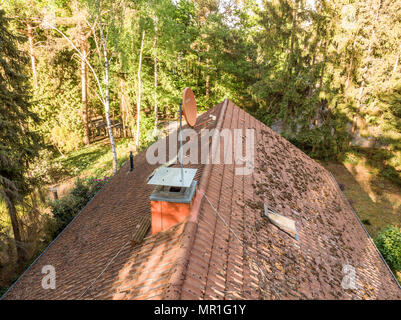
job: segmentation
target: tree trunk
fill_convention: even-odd
[[[121,77],[120,82],[120,92],[121,90],[120,99],[120,105],[121,115],[123,130],[123,135],[125,139],[127,136],[127,130],[126,123],[127,121],[126,112],[125,97],[124,89],[124,85],[123,83],[124,81]]]
[[[372,27],[372,30],[369,42],[367,53],[366,64],[362,72],[362,80],[361,85],[359,91],[357,103],[357,108],[359,108],[361,104],[362,99],[365,85],[366,81],[366,75],[368,71],[369,67],[369,61],[371,53],[373,43],[375,35],[375,31],[376,23],[378,19],[382,1],[380,0]]]
[[[137,151],[139,149],[140,133],[140,126],[139,128],[140,122],[141,100],[141,69],[142,59],[143,47],[145,35],[145,31],[143,31],[142,34],[139,62],[138,69],[138,86],[137,105],[137,115],[136,142],[136,147]]]
[[[345,90],[348,89],[351,79],[351,74],[353,66],[353,59],[351,58],[349,65],[348,71],[347,74],[347,78],[345,84]]]
[[[37,75],[36,66],[36,60],[34,54],[34,47],[33,32],[33,28],[31,22],[28,21],[27,24],[27,31],[29,47],[29,52],[31,60],[32,76],[33,74],[34,86],[36,90],[38,87]]]
[[[327,58],[327,44],[328,40],[326,39],[324,43],[324,48],[322,68],[319,81],[319,92],[322,90],[323,82],[324,75],[326,62]],[[320,108],[321,106],[319,102],[318,103],[316,107],[316,120],[315,125],[317,126],[318,124]]]
[[[397,70],[397,67],[399,62],[400,52],[398,52],[395,63],[393,69],[393,74],[395,74]]]
[[[357,109],[359,110],[362,103],[362,100],[366,82],[366,75],[369,69],[369,60],[372,48],[374,38],[375,34],[375,25],[378,19],[381,6],[381,0],[380,0],[372,27],[372,31],[370,37],[369,42],[365,67],[363,68],[362,75],[362,80],[357,99]],[[360,113],[354,114],[351,130],[352,135],[356,132],[357,126],[357,121],[361,118],[359,114]],[[352,141],[351,142],[350,140],[349,145],[351,145]]]
[[[351,47],[351,54],[349,60],[350,60],[347,72],[347,77],[345,83],[345,90],[347,90],[349,86],[351,81],[351,78],[353,67],[354,56],[353,58],[355,43],[356,39],[355,38],[357,36],[355,36]]]
[[[88,39],[91,34],[91,30],[85,34],[84,23],[82,21],[78,23],[79,31],[79,39],[81,51],[81,83],[82,101],[82,105],[81,114],[83,123],[84,131],[84,144],[89,146],[90,142],[90,134],[88,116],[87,89],[88,85],[87,76],[87,64],[86,59],[87,61],[89,47],[88,43]]]
[[[205,94],[206,96],[206,101],[209,100],[210,88],[210,76],[209,72],[210,62],[209,55],[210,47],[211,46],[207,45],[207,50],[206,67],[206,86],[205,84],[206,90]]]
[[[290,47],[290,51],[288,57],[288,72],[290,76],[292,72],[292,71],[294,48],[296,28],[297,15],[298,7],[298,0],[295,0],[294,3],[293,11],[292,24],[291,30]]]
[[[18,261],[19,263],[23,261],[25,257],[24,252],[21,246],[22,242],[22,238],[20,232],[18,220],[15,206],[11,199],[12,198],[5,193],[7,192],[2,192],[3,197],[5,200],[10,218],[12,226],[14,237],[16,248],[17,249]]]
[[[109,111],[110,107],[109,84],[109,61],[107,55],[107,47],[104,36],[102,26],[99,27],[100,31],[101,39],[103,47],[103,51],[105,67],[105,77],[104,81],[105,87],[105,101],[104,101],[106,121],[110,141],[112,149],[113,159],[113,174],[117,174],[117,157],[115,143],[111,124]]]
[[[82,117],[84,129],[84,141],[85,145],[89,145],[90,143],[90,135],[88,119],[88,114],[87,93],[87,68],[85,60],[87,56],[87,51],[86,44],[83,42],[81,46],[82,54],[85,59],[81,59],[81,79],[82,101]]]
[[[158,80],[157,77],[157,65],[158,61],[157,54],[157,30],[158,32],[157,23],[157,17],[155,17],[155,21],[154,34],[155,32],[154,39],[154,115],[155,119],[154,120],[154,124],[155,128],[157,128],[158,122],[158,112],[157,93]]]

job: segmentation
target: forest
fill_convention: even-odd
[[[193,88],[200,113],[228,98],[282,135],[306,153],[330,169],[341,168],[366,170],[369,184],[356,174],[352,183],[339,173],[344,191],[394,271],[401,271],[401,60],[401,2],[397,0],[78,0],[0,0],[0,293],[4,292],[120,167],[127,160],[130,150],[137,154],[155,140],[157,133],[167,122],[177,118],[178,103],[185,87]],[[379,197],[390,214],[380,217]],[[364,208],[368,206],[378,211],[368,215]],[[359,190],[368,195],[359,201]],[[389,238],[394,240],[391,247],[385,246]]]

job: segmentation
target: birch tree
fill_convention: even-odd
[[[157,128],[158,122],[158,112],[157,89],[158,85],[157,72],[158,65],[157,46],[158,28],[157,23],[158,25],[158,20],[156,12],[154,12],[154,42],[153,46],[154,50],[154,124],[155,128]]]
[[[142,84],[141,77],[142,57],[143,49],[145,37],[145,30],[142,31],[141,44],[139,58],[137,80],[138,89],[137,94],[137,112],[136,133],[136,146],[137,150],[139,149],[140,135],[140,128],[141,108],[141,94]]]
[[[113,159],[112,164],[114,175],[117,171],[117,156],[111,121],[110,118],[110,83],[109,81],[110,65],[111,56],[108,49],[107,36],[110,30],[109,29],[105,35],[105,26],[101,12],[103,8],[101,6],[103,2],[94,2],[92,9],[92,24],[87,22],[93,33],[96,33],[96,27],[100,35],[100,44],[95,40],[102,53],[104,61],[103,78],[103,87],[97,73],[87,58],[87,56],[80,50],[78,48],[67,35],[54,25],[52,19],[48,16],[43,19],[42,26],[45,28],[50,28],[61,34],[78,54],[81,60],[84,61],[89,68],[98,86],[98,96],[104,107],[108,133],[112,150]],[[107,11],[111,14],[109,10]]]

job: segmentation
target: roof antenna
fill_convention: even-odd
[[[181,171],[181,181],[183,181],[183,158],[182,141],[183,140],[182,133],[182,105],[180,102],[179,107],[179,131],[180,149],[179,159]]]
[[[197,169],[183,168],[183,150],[182,117],[183,115],[188,125],[193,128],[196,122],[197,116],[197,110],[195,98],[193,91],[188,87],[184,89],[182,101],[179,105],[179,135],[180,147],[179,154],[175,157],[175,161],[179,158],[180,168],[171,168],[162,166],[155,170],[153,175],[149,178],[148,184],[169,186],[172,187],[181,187],[186,188],[190,187]]]
[[[191,207],[196,191],[196,187],[197,183],[194,179],[197,169],[187,168],[183,168],[183,144],[182,121],[182,116],[184,116],[187,123],[191,128],[196,124],[197,110],[194,94],[190,88],[185,88],[182,103],[179,103],[179,133],[178,137],[180,144],[180,150],[174,157],[174,162],[176,165],[179,158],[180,167],[171,168],[167,166],[163,165],[156,169],[148,181],[148,184],[156,186],[150,197],[152,234],[163,231],[176,224],[185,220],[190,214]]]
[[[193,128],[196,122],[197,116],[197,109],[195,97],[193,92],[190,88],[186,87],[183,93],[183,102],[179,104],[180,122],[179,132],[180,148],[180,153],[181,177],[183,181],[183,164],[182,135],[182,114],[184,115],[185,119],[189,126]]]

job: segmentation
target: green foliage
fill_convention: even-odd
[[[45,54],[40,56],[37,63],[39,80],[38,89],[34,91],[35,107],[35,111],[46,119],[39,128],[40,132],[45,138],[47,143],[53,145],[63,152],[70,152],[82,146],[83,126],[80,114],[81,105],[80,98],[80,90],[79,75],[76,71],[78,61],[74,59],[75,55],[73,50],[62,47],[54,52],[50,56]]]
[[[51,184],[57,183],[59,181],[64,177],[72,174],[67,167],[64,166],[60,159],[54,159],[54,153],[49,149],[42,149],[39,153],[39,155],[36,161],[32,163],[29,169],[31,182],[36,185]]]
[[[362,222],[362,223],[366,225],[369,225],[370,227],[371,223],[369,219],[364,219],[360,221]]]
[[[17,47],[23,42],[23,38],[12,33],[8,29],[8,20],[5,16],[5,12],[0,9],[0,124],[0,197],[6,197],[14,202],[19,196],[28,192],[30,186],[25,178],[26,169],[26,165],[34,160],[40,147],[39,138],[38,134],[34,130],[34,125],[39,120],[36,114],[32,111],[32,107],[29,94],[30,90],[27,76],[25,74],[25,67],[28,61],[27,56]]]
[[[376,245],[387,262],[392,269],[397,271],[401,271],[401,230],[397,227],[393,226],[389,226],[380,232],[378,236],[375,241]]]
[[[103,178],[105,179],[98,179],[92,178],[84,180],[78,179],[69,194],[57,200],[50,203],[52,213],[54,218],[57,223],[57,228],[54,234],[57,234],[61,232],[75,216],[95,195],[102,187],[107,181],[108,177]]]
[[[352,150],[352,151],[345,152],[342,156],[342,159],[341,159],[343,163],[347,163],[355,165],[358,164],[361,160],[361,158],[357,151]]]

